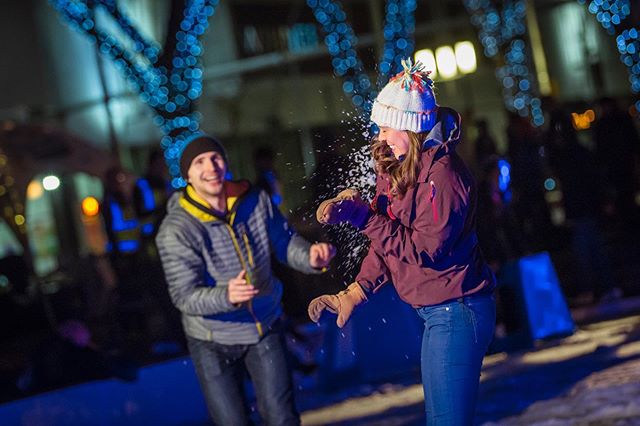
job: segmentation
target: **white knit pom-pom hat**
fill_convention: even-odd
[[[413,65],[410,58],[402,61],[403,71],[394,76],[380,92],[374,102],[372,107],[371,120],[380,127],[388,127],[398,130],[407,130],[419,133],[431,131],[436,122],[437,106],[433,89],[433,82],[428,76],[431,71],[424,71],[424,66],[419,60]]]

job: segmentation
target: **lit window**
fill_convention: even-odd
[[[457,66],[459,70],[462,74],[469,74],[475,72],[477,67],[476,58],[474,47],[472,43],[468,41],[463,41],[455,44],[455,54]]]
[[[443,79],[450,79],[456,76],[457,74],[456,57],[453,49],[449,46],[443,46],[436,49],[435,55],[436,59],[438,72]]]
[[[419,61],[424,65],[426,70],[431,71],[430,78],[433,79],[437,76],[437,70],[435,57],[433,51],[430,49],[423,49],[417,51],[414,56],[416,62]]]

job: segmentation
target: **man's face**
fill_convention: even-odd
[[[215,151],[208,151],[197,156],[193,159],[189,168],[187,181],[191,184],[196,192],[203,197],[215,197],[223,194],[223,186],[226,170],[226,165],[224,159],[221,154]]]

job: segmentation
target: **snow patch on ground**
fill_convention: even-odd
[[[500,425],[509,426],[530,425],[534,426],[577,425],[640,425],[640,360],[633,360],[607,370],[593,374],[574,386],[568,394],[562,397],[535,403],[528,408],[523,414],[494,422],[486,422],[484,426]]]
[[[640,316],[633,315],[620,319],[581,326],[572,336],[537,343],[534,349],[512,353],[496,353],[484,358],[476,422],[485,426],[501,425],[570,426],[640,425]],[[412,426],[425,425],[422,384],[412,383],[372,386],[369,393],[346,394],[328,404],[314,404],[316,408],[302,413],[302,424],[307,425],[397,425]]]
[[[331,422],[338,422],[350,420],[376,415],[395,408],[410,406],[417,404],[423,405],[424,397],[422,385],[401,386],[391,385],[384,385],[371,395],[347,400],[332,406],[305,412],[302,416],[302,422],[305,426],[322,425],[326,425],[329,418]]]

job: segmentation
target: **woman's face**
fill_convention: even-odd
[[[378,136],[379,139],[387,144],[391,150],[395,158],[399,160],[408,153],[410,142],[408,132],[398,130],[388,127],[380,127],[380,132]]]

